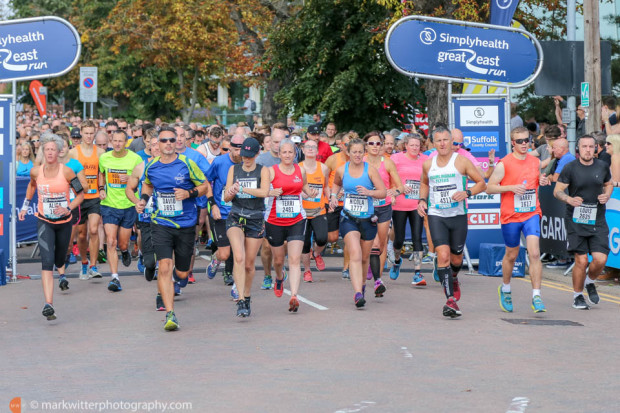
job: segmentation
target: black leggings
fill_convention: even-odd
[[[136,224],[141,233],[141,250],[143,258],[143,262],[144,266],[150,270],[154,270],[156,267],[156,261],[152,238],[152,230],[150,222],[142,222],[138,221]]]
[[[412,238],[413,248],[414,251],[423,251],[422,238],[422,231],[424,227],[424,219],[417,213],[417,209],[410,211],[392,211],[392,218],[393,222],[392,227],[394,231],[394,240],[393,242],[394,250],[399,250],[402,248],[405,238],[407,220],[409,220]]]
[[[306,254],[310,252],[312,244],[312,235],[314,232],[314,240],[316,244],[320,247],[325,246],[327,242],[328,232],[328,222],[327,215],[323,214],[311,219],[306,219],[306,226],[304,244],[302,251],[303,254]]]
[[[50,223],[39,219],[37,223],[38,231],[38,242],[42,264],[42,271],[53,271],[54,265],[58,268],[64,267],[65,263],[65,259],[69,244],[71,239],[72,227],[71,221],[59,224]]]

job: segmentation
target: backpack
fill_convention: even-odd
[[[256,112],[257,106],[257,105],[255,101],[253,100],[251,100],[250,110],[254,112],[255,110]]]

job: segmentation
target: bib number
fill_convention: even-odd
[[[386,205],[386,200],[385,198],[383,199],[373,199],[373,206],[378,207]]]
[[[452,197],[457,191],[457,187],[456,183],[451,185],[435,186],[433,189],[433,206],[437,209],[446,209],[453,208],[458,206],[458,202],[454,201]]]
[[[583,205],[574,208],[573,217],[573,222],[580,224],[592,225],[596,225],[597,209],[598,209],[596,204],[581,204]]]
[[[279,218],[293,218],[301,213],[301,205],[300,200],[298,195],[282,195],[276,199],[276,216]]]
[[[344,205],[344,209],[353,216],[358,217],[363,217],[367,215],[369,211],[369,201],[367,196],[357,195],[351,194],[347,194],[345,198]]]
[[[406,200],[407,199],[414,200],[419,200],[420,186],[420,181],[414,180],[406,180],[406,184],[410,189],[411,187],[411,192],[405,195]]]
[[[107,179],[108,177],[108,183],[109,187],[114,188],[124,188],[126,187],[126,183],[122,183],[120,177],[122,175],[126,175],[128,171],[126,170],[113,169],[109,169]]]
[[[43,213],[46,218],[51,219],[57,219],[61,217],[54,212],[56,208],[60,206],[60,207],[67,208],[68,204],[67,200],[65,196],[61,196],[57,197],[43,198]]]
[[[86,192],[88,194],[96,194],[98,189],[98,176],[96,175],[86,175],[87,184],[88,186]]]
[[[238,181],[240,185],[244,190],[247,189],[256,189],[258,188],[257,183],[257,179],[255,178],[241,178],[243,179],[238,179]],[[240,193],[238,192],[236,196],[240,198],[250,199],[251,198],[256,198],[255,196],[245,193]]]
[[[181,200],[175,200],[175,193],[161,193],[157,192],[157,203],[159,212],[161,216],[168,217],[173,217],[180,216],[183,212],[183,206]]]
[[[522,195],[516,195],[515,193],[514,200],[514,208],[515,212],[520,213],[526,213],[535,211],[536,207],[536,189],[525,190],[527,191]]]
[[[317,193],[316,197],[312,198],[307,198],[306,201],[311,202],[317,203],[321,201],[322,194],[323,190],[323,185],[319,184],[316,184],[310,183],[308,184],[311,189],[316,189]]]

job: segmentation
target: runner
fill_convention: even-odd
[[[201,153],[206,158],[209,163],[212,163],[217,156],[221,154],[220,147],[224,133],[224,131],[219,126],[215,125],[210,128],[208,133],[209,139],[201,144],[198,148],[197,151]]]
[[[405,184],[403,193],[397,196],[392,212],[394,239],[393,243],[394,263],[390,271],[390,279],[398,279],[402,263],[401,250],[403,246],[406,232],[406,225],[408,220],[410,226],[413,248],[414,273],[411,284],[419,287],[426,286],[426,281],[421,273],[421,263],[423,247],[422,242],[422,232],[424,225],[424,219],[416,212],[420,197],[420,182],[422,174],[422,166],[429,157],[421,153],[422,145],[422,137],[418,134],[409,134],[404,138],[405,152],[394,154],[390,159],[394,162],[398,175]]]
[[[65,165],[58,163],[58,157],[63,147],[63,140],[55,134],[45,133],[41,138],[44,155],[44,160],[41,166],[31,169],[31,178],[23,205],[18,217],[20,221],[24,220],[30,202],[36,190],[38,194],[38,210],[36,214],[38,221],[38,242],[42,264],[42,270],[41,277],[45,301],[42,313],[48,320],[56,319],[55,311],[53,305],[53,269],[55,265],[59,274],[59,287],[63,292],[70,287],[65,277],[64,259],[70,241],[71,229],[72,210],[77,208],[83,200],[83,188],[79,180],[73,171]],[[73,201],[69,201],[71,191],[75,192],[76,196]]]
[[[318,152],[318,145],[313,141],[308,140],[303,145],[305,160],[299,164],[300,168],[305,172],[307,181],[310,188],[316,189],[318,193],[314,198],[303,197],[302,201],[302,205],[306,213],[307,220],[306,223],[304,244],[302,252],[302,258],[304,269],[303,278],[304,282],[313,282],[312,273],[310,269],[310,257],[314,258],[317,270],[322,271],[325,269],[325,263],[321,254],[327,242],[327,218],[325,206],[328,202],[329,196],[329,188],[328,184],[329,170],[325,164],[316,161],[316,156]],[[314,247],[311,243],[314,237]]]
[[[516,127],[510,133],[513,152],[504,158],[496,167],[488,182],[487,194],[501,194],[500,219],[506,250],[502,263],[503,284],[498,287],[498,291],[501,309],[506,312],[513,312],[513,306],[510,282],[514,265],[520,250],[520,238],[522,232],[525,238],[529,260],[529,272],[533,289],[532,298],[532,309],[537,313],[546,311],[541,295],[542,266],[539,245],[541,212],[538,193],[539,181],[539,170],[540,162],[538,158],[528,154],[529,132],[526,127]]]
[[[102,278],[97,268],[97,260],[100,249],[99,226],[101,222],[101,215],[100,208],[101,202],[99,188],[99,159],[107,151],[94,145],[95,135],[95,125],[90,119],[81,123],[80,129],[82,137],[82,143],[69,151],[69,157],[76,160],[83,166],[87,184],[84,188],[84,201],[81,205],[80,212],[81,217],[78,226],[78,246],[81,258],[81,268],[79,279],[84,280],[91,278]],[[90,263],[87,254],[90,250]]]
[[[565,222],[567,232],[568,252],[574,254],[575,262],[572,273],[574,294],[573,308],[586,310],[590,309],[583,296],[584,282],[588,295],[588,300],[593,304],[598,304],[600,300],[594,282],[604,268],[609,252],[609,231],[605,216],[606,209],[605,204],[609,201],[613,188],[613,184],[609,167],[604,161],[594,158],[596,143],[595,139],[589,135],[583,135],[577,142],[579,158],[565,165],[556,184],[554,191],[554,196],[566,204]],[[549,184],[549,179],[544,176],[541,180],[541,185]],[[588,254],[592,255],[592,261],[588,266]],[[586,267],[588,272],[586,276]]]
[[[195,162],[183,155],[175,153],[176,131],[171,127],[161,127],[159,134],[159,148],[162,155],[147,165],[142,190],[141,200],[136,206],[137,213],[142,213],[153,193],[156,197],[155,211],[152,216],[151,227],[154,251],[159,262],[158,285],[167,312],[164,329],[169,331],[178,329],[179,324],[174,311],[174,285],[172,281],[173,267],[172,257],[174,252],[175,273],[178,279],[183,280],[188,278],[191,260],[194,251],[195,229],[197,218],[196,197],[207,194],[208,184],[203,173]]]
[[[248,138],[243,141],[242,147],[239,153],[242,158],[242,163],[234,164],[229,168],[223,202],[232,202],[226,222],[226,233],[232,249],[234,258],[233,276],[239,292],[239,298],[237,302],[237,317],[247,317],[251,315],[251,289],[255,271],[255,261],[265,233],[263,216],[265,208],[264,198],[269,194],[269,169],[255,162],[260,149],[259,143],[253,138]]]
[[[424,162],[418,206],[418,211],[422,217],[427,216],[427,209],[431,236],[437,256],[438,266],[437,271],[443,286],[447,301],[443,308],[443,315],[447,317],[458,317],[462,314],[456,302],[460,299],[461,292],[457,276],[463,262],[463,251],[467,235],[467,212],[465,199],[477,194],[485,190],[486,185],[480,173],[471,161],[452,151],[453,139],[449,130],[442,127],[437,127],[433,135],[437,156],[429,159]],[[467,189],[466,185],[467,177],[476,183],[471,189]]]
[[[378,171],[367,163],[363,161],[365,145],[363,141],[357,138],[350,140],[347,150],[350,161],[337,168],[330,194],[330,209],[335,210],[338,205],[337,195],[342,188],[344,192],[344,205],[341,213],[340,224],[340,229],[345,245],[345,251],[348,250],[350,275],[352,285],[355,292],[354,301],[357,308],[365,306],[365,284],[363,272],[368,268],[371,248],[377,233],[377,217],[374,213],[373,199],[384,199],[388,193]]]
[[[99,180],[102,184],[99,189],[101,200],[101,211],[107,242],[107,256],[112,278],[108,285],[108,290],[114,292],[122,291],[118,273],[118,255],[116,251],[117,244],[121,252],[123,265],[127,267],[131,265],[131,255],[128,250],[128,246],[133,226],[137,218],[136,210],[132,202],[126,197],[125,190],[129,177],[136,166],[142,162],[141,157],[125,148],[127,136],[123,130],[116,130],[112,135],[113,151],[104,153],[99,160]]]
[[[367,151],[366,162],[377,170],[387,190],[387,196],[382,199],[373,199],[374,213],[377,217],[377,233],[372,246],[370,254],[370,267],[368,271],[367,279],[375,279],[374,290],[376,297],[382,297],[386,290],[386,288],[381,279],[385,261],[385,255],[390,224],[392,216],[392,205],[395,201],[395,197],[401,194],[404,190],[401,179],[398,175],[394,162],[382,155],[384,138],[381,132],[377,131],[373,131],[364,136]]]

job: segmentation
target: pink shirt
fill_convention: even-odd
[[[410,211],[416,209],[418,205],[420,182],[424,161],[430,157],[421,153],[417,159],[411,159],[406,153],[402,152],[391,155],[390,159],[395,163],[398,175],[399,175],[404,186],[408,186],[414,189],[413,193],[407,194],[402,194],[396,197],[396,202],[392,205],[392,209],[398,211]]]

